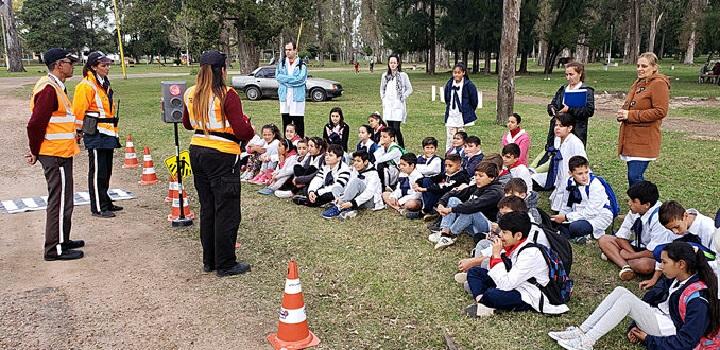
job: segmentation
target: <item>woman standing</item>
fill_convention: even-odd
[[[634,82],[622,107],[617,113],[617,121],[621,123],[619,132],[618,151],[621,160],[627,162],[629,186],[644,179],[644,174],[650,162],[656,159],[659,155],[662,138],[661,129],[662,119],[666,117],[669,106],[669,99],[670,83],[667,77],[658,72],[657,57],[654,53],[648,52],[640,55],[637,61],[637,73],[638,79]]]
[[[73,112],[82,123],[84,144],[89,156],[88,187],[90,198],[90,208],[93,216],[105,218],[115,217],[114,212],[124,208],[114,205],[108,194],[109,183],[112,173],[113,153],[115,148],[121,147],[118,137],[118,119],[114,116],[113,93],[108,77],[110,64],[114,61],[99,51],[89,53],[87,62],[83,68],[83,79],[75,88],[73,100]]]
[[[570,114],[575,120],[576,126],[573,132],[583,143],[587,147],[587,140],[588,122],[589,118],[593,116],[595,108],[594,103],[594,89],[584,83],[586,77],[583,64],[576,62],[572,62],[565,65],[565,74],[567,83],[559,88],[551,102],[547,107],[548,115],[553,118],[557,113],[562,112]],[[566,92],[575,90],[586,90],[586,99],[584,105],[580,106],[568,106],[565,100],[565,96]],[[550,128],[547,139],[546,146],[552,146],[554,139],[553,123],[551,118]]]
[[[200,237],[203,248],[203,263],[205,272],[216,270],[219,277],[242,274],[250,270],[250,265],[236,260],[235,247],[240,219],[240,173],[239,156],[241,152],[240,143],[252,139],[254,132],[248,117],[244,115],[239,97],[235,90],[225,85],[226,71],[226,54],[213,50],[203,53],[200,58],[200,71],[197,76],[196,85],[188,89],[184,94],[185,108],[183,123],[186,129],[195,131],[189,147],[191,165],[194,173],[194,184],[199,196],[200,208]]]
[[[455,134],[459,131],[465,131],[465,127],[473,126],[477,118],[475,111],[478,105],[478,93],[476,87],[468,77],[466,66],[462,63],[458,63],[453,67],[452,76],[444,86],[444,97],[446,105],[445,115],[446,135],[446,152],[452,148],[452,141]]]
[[[387,72],[384,72],[381,78],[380,94],[383,107],[383,118],[387,123],[389,127],[393,128],[396,132],[396,141],[401,147],[405,147],[404,140],[400,128],[401,123],[405,122],[407,117],[406,102],[413,90],[408,75],[401,71],[401,63],[398,54],[391,54],[388,59],[388,67]]]

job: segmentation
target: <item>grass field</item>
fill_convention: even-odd
[[[254,309],[237,311],[263,314],[270,321],[275,319],[288,258],[296,258],[300,265],[310,326],[322,340],[321,349],[444,349],[443,333],[450,333],[463,349],[515,349],[558,348],[546,335],[546,331],[580,323],[616,285],[621,284],[638,293],[637,282],[620,283],[615,268],[600,259],[597,245],[575,246],[576,258],[573,270],[576,286],[569,313],[551,318],[533,313],[503,314],[482,320],[472,320],[461,315],[461,310],[472,301],[452,279],[458,260],[466,256],[472,242],[466,236],[444,251],[434,251],[426,238],[428,231],[421,222],[407,220],[389,211],[365,213],[348,222],[326,221],[320,217],[321,210],[298,207],[288,201],[259,196],[254,185],[243,185],[243,216],[239,237],[244,247],[239,251],[240,258],[253,264],[253,272],[236,280],[253,291],[247,296]],[[719,141],[696,141],[686,134],[665,131],[661,157],[649,167],[647,178],[659,184],[662,200],[674,199],[709,214],[719,207],[720,180]],[[172,126],[160,122],[159,102],[159,79],[133,79],[126,81],[114,80],[117,97],[122,99],[121,133],[134,135],[136,147],[151,146],[160,177],[167,177],[158,160],[172,154]],[[346,90],[345,96],[333,102],[307,103],[306,128],[309,135],[319,135],[330,108],[337,105],[343,108],[347,121],[354,128],[363,123],[370,112],[381,109],[378,93],[380,71],[357,75],[346,72],[319,72],[313,75],[341,81]],[[450,75],[427,76],[421,73],[409,72],[415,91],[410,98],[408,124],[402,126],[408,148],[419,152],[421,138],[430,135],[444,141],[443,104],[430,102],[430,85],[442,85]],[[590,120],[588,153],[594,171],[609,180],[618,194],[625,210],[625,166],[615,155],[618,126],[613,120],[595,117]],[[486,100],[476,125],[468,133],[480,136],[485,154],[499,151],[499,140],[505,129],[495,124],[494,103]],[[523,116],[523,125],[534,138],[530,156],[540,153],[548,122],[544,104],[519,104],[514,109]],[[635,76],[631,67],[620,67],[604,73],[599,65],[590,68],[588,82],[599,91],[626,91]],[[673,82],[672,96],[718,97],[720,90],[717,86],[700,86],[693,79],[696,67],[679,67],[672,73],[681,79]],[[547,82],[537,73],[517,78],[518,94],[549,98],[564,80],[559,70]],[[280,123],[277,101],[264,100],[256,102],[243,101],[245,110],[257,126],[266,123]],[[688,107],[670,112],[689,118],[717,122],[718,108]],[[632,349],[620,327],[598,342],[599,349]],[[471,76],[480,89],[495,94],[496,76]],[[177,235],[198,239],[198,225]],[[164,185],[154,188],[159,199],[166,194]],[[182,133],[183,148],[187,147],[191,134]],[[547,209],[547,193],[542,193],[542,206]],[[356,132],[351,132],[351,145],[357,141]]]

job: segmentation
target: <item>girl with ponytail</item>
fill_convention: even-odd
[[[702,251],[685,242],[675,241],[664,248],[661,254],[663,277],[641,300],[624,287],[617,287],[579,327],[570,327],[564,331],[547,333],[565,349],[592,349],[598,339],[612,330],[628,315],[632,320],[627,336],[631,343],[643,345],[646,349],[715,349],[718,345],[717,333],[720,326],[720,304],[717,297],[718,287],[717,277],[709,265]]]

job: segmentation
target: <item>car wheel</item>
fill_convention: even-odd
[[[245,93],[248,100],[254,100],[252,101],[259,100],[261,97],[261,93],[258,87],[252,86],[247,88],[246,87]]]
[[[327,98],[327,94],[323,89],[319,88],[316,88],[311,91],[311,99],[316,102],[321,102],[326,100]]]

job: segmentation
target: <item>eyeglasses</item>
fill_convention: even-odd
[[[61,60],[58,62],[63,63],[71,64],[71,66],[74,62],[70,60]]]

